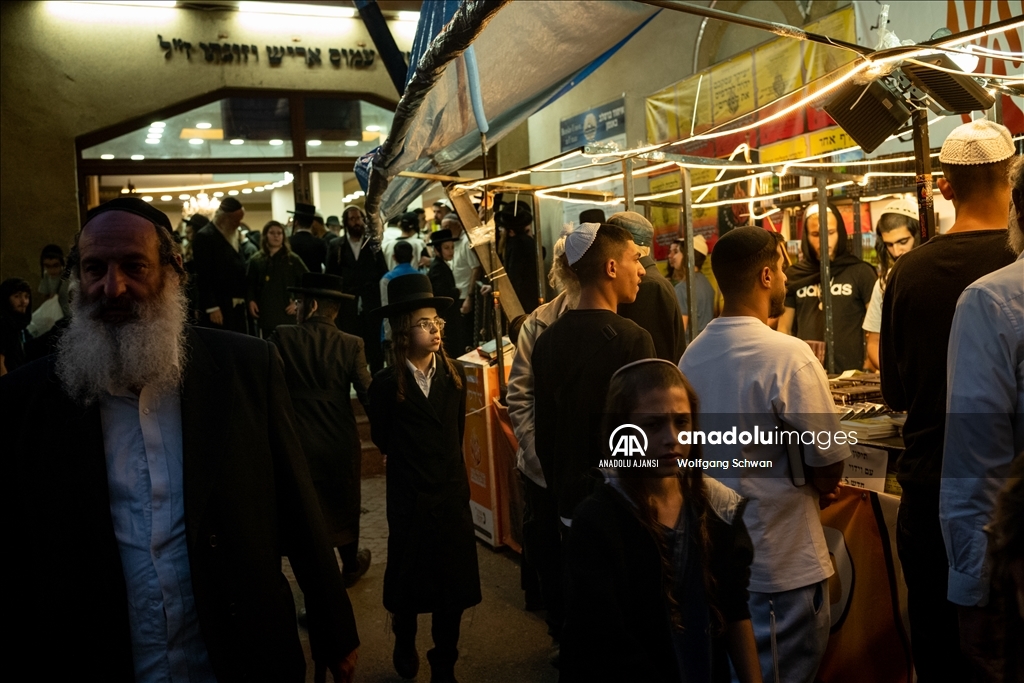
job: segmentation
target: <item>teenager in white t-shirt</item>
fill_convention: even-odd
[[[726,303],[721,317],[712,320],[685,352],[679,364],[701,400],[701,429],[744,432],[786,430],[815,433],[802,448],[802,467],[794,468],[787,445],[742,443],[703,446],[706,460],[729,460],[730,467],[719,480],[749,500],[744,516],[755,550],[750,583],[750,608],[764,680],[789,683],[812,682],[827,645],[830,623],[827,579],[834,573],[819,518],[819,507],[836,499],[844,460],[851,454],[845,440],[833,438],[840,430],[824,369],[804,341],[769,329],[767,319],[781,315],[787,288],[782,253],[774,234],[751,226],[732,230],[718,241],[712,254],[712,267]],[[769,461],[770,467],[737,467],[734,460]],[[796,485],[804,476],[808,484]]]

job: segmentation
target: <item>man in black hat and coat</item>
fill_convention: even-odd
[[[300,286],[287,288],[296,294],[297,325],[279,325],[269,339],[278,347],[285,365],[285,377],[296,411],[297,429],[328,530],[331,545],[336,547],[343,563],[343,576],[347,587],[352,585],[370,568],[370,551],[358,549],[361,496],[361,446],[350,398],[351,386],[355,387],[358,398],[365,405],[367,392],[371,379],[367,368],[362,339],[343,332],[336,327],[335,322],[341,302],[354,298],[342,292],[342,278],[333,275],[317,273],[303,273]]]
[[[429,268],[428,275],[433,291],[439,296],[448,297],[458,301],[459,293],[450,264],[454,256],[454,246],[456,239],[448,229],[441,229],[431,233],[429,244],[435,254]],[[438,313],[446,323],[448,332],[442,337],[446,352],[453,357],[457,357],[464,352],[464,348],[460,348],[463,335],[461,314],[455,307],[449,307]]]
[[[495,217],[497,224],[506,231],[506,235],[502,259],[505,271],[525,314],[531,313],[540,303],[540,288],[538,280],[538,261],[535,240],[528,233],[527,229],[533,219],[531,210],[525,202],[505,203]]]
[[[98,681],[121,682],[174,679],[303,683],[306,664],[295,621],[293,598],[282,569],[281,554],[287,554],[308,607],[311,652],[318,669],[331,668],[337,680],[351,681],[358,640],[353,612],[327,538],[285,384],[283,366],[274,346],[260,339],[187,325],[182,288],[186,277],[167,216],[139,198],[123,196],[90,211],[69,258],[73,314],[55,355],[35,361],[0,379],[0,408],[5,416],[4,537],[24,554],[12,565],[14,592],[7,606],[22,621],[9,644],[21,656],[61,671],[82,670]]]
[[[241,203],[233,197],[227,197],[222,199],[212,221],[197,232],[192,248],[197,279],[199,322],[202,326],[228,330],[245,334],[247,330],[245,303],[246,291],[246,265],[248,260],[257,250],[250,242],[242,237],[239,230],[245,211]]]
[[[371,372],[375,373],[383,367],[384,357],[380,337],[380,322],[372,323],[367,320],[367,314],[381,305],[380,281],[388,269],[379,245],[366,234],[365,219],[362,210],[355,206],[350,206],[341,214],[346,235],[334,241],[328,254],[326,272],[342,276],[345,293],[353,295],[354,301],[343,302],[337,321],[338,327],[347,332],[363,338]]]
[[[327,256],[328,246],[324,240],[316,236],[312,231],[313,224],[316,218],[315,205],[296,203],[296,208],[294,212],[294,231],[289,241],[290,247],[303,261],[309,271],[315,273],[323,273]]]

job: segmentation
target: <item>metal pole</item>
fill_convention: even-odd
[[[863,244],[860,201],[860,194],[859,187],[855,186],[851,189],[853,216],[853,230],[854,236],[853,253],[856,258],[862,259],[863,255]]]
[[[539,197],[532,192],[534,225],[534,237],[536,249],[538,282],[539,287],[538,291],[540,296],[538,304],[543,304],[546,300],[546,280],[545,263],[543,249],[543,241],[541,232],[540,213],[540,204]]]
[[[686,282],[688,302],[688,324],[685,330],[687,344],[691,343],[695,335],[693,331],[696,325],[697,309],[695,278],[695,261],[691,185],[691,176],[688,168],[681,168],[682,192],[681,216],[683,224],[683,235],[686,247]]]
[[[920,235],[922,243],[927,241],[937,233],[933,203],[932,189],[933,185],[927,115],[927,110],[919,106],[912,113],[917,199],[919,210]]]
[[[625,207],[627,211],[635,211],[634,190],[634,185],[632,172],[634,167],[634,161],[632,157],[628,157],[622,161],[623,171],[623,180]]]
[[[827,179],[823,174],[816,178],[818,196],[819,238],[819,254],[821,278],[820,298],[825,317],[824,335],[825,351],[825,367],[828,374],[835,374],[833,311],[831,293],[831,276],[828,228],[828,219],[829,213],[827,198]],[[804,230],[808,229],[805,219]]]
[[[503,399],[506,390],[505,381],[505,369],[501,319],[502,315],[502,310],[500,300],[500,293],[497,288],[493,288],[494,322],[494,329],[496,344],[498,375],[498,382],[499,398]]]

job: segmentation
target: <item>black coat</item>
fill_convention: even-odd
[[[327,243],[322,239],[317,237],[307,230],[294,232],[289,240],[289,245],[292,251],[300,257],[309,271],[316,273],[323,273],[323,266],[327,259]]]
[[[660,273],[653,258],[649,255],[641,258],[641,264],[645,266],[646,271],[633,304],[619,304],[617,313],[622,316],[631,320],[649,332],[654,343],[657,357],[677,364],[686,348],[686,340],[682,317],[683,313],[680,309],[673,285]]]
[[[327,527],[331,544],[336,547],[358,540],[361,502],[361,446],[350,397],[351,386],[355,386],[360,401],[366,404],[366,393],[371,380],[367,367],[362,339],[342,332],[327,318],[315,317],[299,325],[283,325],[276,328],[269,340],[279,348],[285,367],[285,377],[296,412],[296,425]]]
[[[440,356],[435,356],[436,369],[428,400],[407,368],[400,368],[405,375],[405,401],[397,401],[396,367],[390,366],[377,374],[371,386],[369,411],[373,441],[387,457],[388,562],[384,579],[383,605],[391,613],[422,613],[465,609],[479,603],[481,598],[474,528],[469,504],[470,493],[462,449],[465,422],[466,380],[460,364],[454,364],[463,385],[457,389]]]
[[[207,321],[207,309],[219,307],[224,317],[224,329],[246,333],[246,321],[244,307],[236,309],[232,299],[244,300],[246,296],[246,277],[247,261],[257,251],[253,244],[240,236],[238,252],[231,246],[220,231],[211,223],[198,230],[193,243],[193,259],[195,264],[198,305],[201,321]]]
[[[662,562],[657,544],[632,511],[631,504],[609,484],[603,484],[577,508],[565,550],[568,570],[567,614],[561,646],[561,683],[615,682],[674,683],[682,679],[671,635],[668,606],[662,583]],[[705,480],[711,509],[706,517],[710,546],[709,571],[715,582],[710,598],[727,624],[748,619],[748,585],[754,548],[742,519],[744,500],[719,483]],[[692,679],[684,683],[728,682],[729,666],[723,638],[712,631],[706,608],[696,615],[689,607],[702,601],[686,597],[697,591],[706,596],[700,559],[702,554],[691,524],[687,529],[688,557],[681,588],[675,593],[686,632],[698,636],[694,641],[706,643],[711,634],[710,652],[688,651],[687,657],[699,658],[687,664]]]
[[[359,645],[353,613],[327,538],[306,462],[297,437],[280,358],[274,347],[263,340],[194,327],[188,331],[189,353],[181,394],[185,527],[196,613],[217,681],[304,682],[305,660],[298,635],[292,593],[280,565],[284,549],[306,598],[313,656],[318,661],[339,661]],[[0,379],[0,408],[5,416],[6,434],[3,464],[5,539],[19,553],[10,578],[17,589],[5,608],[20,619],[8,646],[20,656],[56,671],[87,671],[94,680],[127,682],[134,680],[125,581],[111,517],[103,434],[98,403],[84,409],[67,397],[54,374],[52,355]]]
[[[528,314],[538,307],[540,294],[538,279],[538,262],[536,244],[533,238],[525,234],[517,234],[508,236],[506,241],[503,264],[509,280],[525,313]]]
[[[335,240],[331,245],[327,260],[326,273],[340,275],[343,279],[344,292],[357,297],[356,301],[343,301],[337,325],[344,330],[364,337],[361,316],[357,314],[357,301],[361,302],[361,308],[363,315],[381,306],[380,280],[388,270],[382,251],[371,249],[370,242],[362,246],[357,260],[347,238],[343,236]],[[379,334],[379,322],[375,328]]]
[[[300,285],[302,274],[308,271],[300,257],[282,248],[273,257],[260,250],[249,260],[247,270],[247,301],[256,301],[258,308],[258,317],[256,321],[264,336],[268,335],[279,325],[295,324],[296,316],[286,312],[291,300],[291,294],[287,288]]]
[[[463,354],[465,350],[463,344],[463,321],[458,303],[452,305],[438,312],[440,316],[447,324],[443,335],[444,348],[450,357],[455,358]],[[460,292],[455,283],[454,276],[450,266],[440,257],[435,257],[432,261],[428,271],[432,290],[435,296],[452,298],[454,302],[459,302]]]

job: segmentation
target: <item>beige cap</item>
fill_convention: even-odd
[[[694,248],[695,252],[700,253],[706,256],[708,255],[709,251],[706,239],[701,235],[699,234],[694,236]],[[687,241],[683,238],[678,238],[673,241],[682,248]]]
[[[1011,134],[1006,127],[986,119],[979,119],[962,125],[953,130],[943,143],[939,157],[940,162],[952,165],[975,165],[995,163],[1006,159],[1014,155],[1015,150]]]
[[[919,212],[916,203],[906,199],[897,199],[888,203],[882,210],[882,214],[892,213],[904,216],[914,220],[919,220]]]

